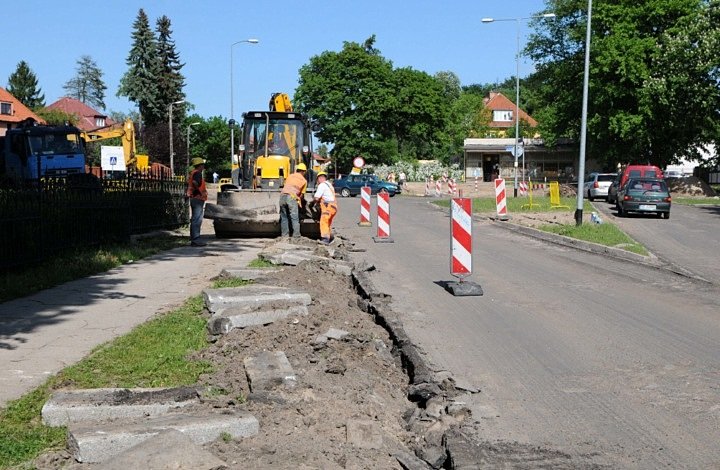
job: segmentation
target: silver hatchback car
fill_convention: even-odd
[[[617,173],[591,173],[586,180],[584,185],[586,198],[590,201],[601,198],[607,200],[608,196],[608,190],[613,181],[617,177]]]

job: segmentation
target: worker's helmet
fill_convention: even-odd
[[[205,160],[199,157],[196,157],[191,160],[192,167],[193,166],[197,166],[201,165],[205,163]]]
[[[327,173],[325,171],[322,171],[318,172],[316,176],[318,177],[323,176],[327,177]]]
[[[304,163],[300,163],[296,165],[296,171],[307,171],[307,168],[305,164]]]

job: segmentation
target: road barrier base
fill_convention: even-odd
[[[376,237],[372,237],[375,242],[378,243],[394,243],[394,240],[390,237],[380,237],[374,236]]]
[[[480,285],[474,282],[470,281],[459,282],[455,281],[448,281],[445,285],[446,290],[455,296],[483,296],[483,291]]]
[[[361,226],[372,226],[372,223],[370,222],[359,222],[358,225]]]

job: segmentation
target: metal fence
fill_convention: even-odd
[[[128,241],[131,235],[157,229],[176,228],[188,223],[188,207],[184,200],[185,184],[182,180],[139,173],[128,173],[119,178],[98,178],[91,175],[80,175],[76,178],[66,179],[45,178],[40,181],[27,182],[21,186],[0,188],[0,219],[2,238],[0,245],[0,268],[4,269],[35,263],[57,252],[71,248],[96,245],[106,242]]]

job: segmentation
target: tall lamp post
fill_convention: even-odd
[[[555,13],[546,13],[546,14],[514,18],[503,18],[499,19],[486,17],[481,19],[481,23],[487,23],[507,21],[516,21],[516,45],[517,49],[516,56],[516,106],[514,120],[515,118],[514,160],[514,197],[517,197],[518,189],[518,160],[519,124],[519,75],[520,53],[520,21],[543,18],[548,19],[556,17]],[[525,180],[525,157],[523,148],[522,165],[523,182]]]
[[[171,102],[168,107],[169,121],[169,141],[170,163],[170,168],[171,176],[174,176],[174,157],[173,134],[173,115],[172,111],[173,109],[173,105],[176,105],[185,103],[185,100],[178,100],[180,101]]]
[[[190,157],[190,134],[192,126],[195,126],[200,124],[200,122],[192,122],[194,123],[190,123],[187,127],[186,146],[186,168],[189,168],[190,164],[189,165]]]
[[[254,38],[244,40],[240,40],[230,45],[230,51],[230,119],[229,123],[231,135],[230,151],[231,167],[232,168],[234,153],[235,153],[234,146],[234,129],[235,125],[234,114],[234,107],[233,90],[234,86],[233,79],[233,46],[243,43],[255,44],[259,43],[259,40]]]
[[[583,207],[584,203],[583,198],[584,176],[585,170],[586,146],[587,120],[588,95],[589,81],[589,66],[590,56],[591,34],[592,0],[588,0],[587,24],[586,29],[585,57],[584,68],[583,94],[581,122],[581,136],[578,175],[577,205],[575,216],[576,226],[582,226]]]

